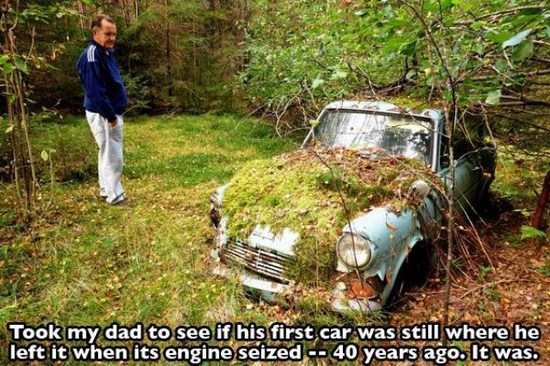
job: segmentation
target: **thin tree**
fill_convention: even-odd
[[[17,52],[15,30],[18,24],[19,8],[19,0],[13,3],[9,0],[3,0],[2,5],[2,13],[0,27],[3,39],[1,44],[4,65],[3,73],[7,110],[12,156],[12,165],[21,212],[26,222],[31,218],[35,204],[36,188],[38,184],[33,159],[31,141],[29,135],[29,122],[26,101],[25,85],[23,79],[23,75],[28,73],[27,63],[23,55]]]

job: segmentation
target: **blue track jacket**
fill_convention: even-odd
[[[116,117],[115,114],[122,114],[127,104],[127,94],[112,49],[106,50],[93,40],[83,52],[79,58],[77,64],[77,70],[85,91],[84,106],[87,111],[98,113],[109,121],[113,121]]]

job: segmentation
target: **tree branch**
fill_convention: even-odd
[[[534,128],[542,130],[548,132],[550,132],[550,128],[536,124],[532,122],[526,121],[508,114],[497,112],[499,111],[495,111],[490,113],[494,114],[493,115],[507,119],[516,122],[530,126]],[[483,107],[492,107],[494,106],[489,106],[483,103]]]
[[[537,70],[529,72],[521,72],[510,75],[510,77],[522,77],[537,76],[546,75],[550,74],[550,69],[546,69],[544,70]],[[485,76],[481,76],[473,78],[470,80],[477,81],[484,81],[489,79],[493,77],[491,75],[487,75]]]
[[[545,10],[549,6],[541,4],[542,5],[535,5],[523,6],[510,9],[505,9],[498,11],[486,14],[476,17],[474,19],[453,23],[456,25],[468,25],[480,20],[493,17],[511,14],[525,10]]]

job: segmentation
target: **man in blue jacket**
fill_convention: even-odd
[[[105,15],[96,15],[92,21],[92,40],[81,55],[77,63],[77,69],[85,91],[84,106],[86,110],[86,117],[99,149],[98,160],[98,170],[100,194],[109,204],[116,204],[124,201],[124,191],[120,181],[123,167],[123,123],[122,116],[127,104],[127,95],[113,52],[113,48],[116,38],[116,26],[111,18]]]

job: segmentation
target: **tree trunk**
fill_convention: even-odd
[[[84,11],[84,6],[82,2],[80,1],[76,4],[78,4],[78,9],[80,17],[79,16],[79,21],[81,29],[85,29],[87,28],[85,25],[83,17],[85,12]]]
[[[171,48],[170,19],[169,10],[170,4],[168,0],[165,0],[165,15],[166,29],[165,27],[166,45],[165,51],[166,59],[166,70],[168,86],[168,96],[171,97],[173,96],[173,80],[172,75],[171,52]]]
[[[550,170],[546,176],[543,185],[542,191],[539,197],[536,210],[534,214],[532,219],[531,226],[532,226],[542,231],[544,223],[543,220],[543,216],[544,212],[549,200],[550,194]]]
[[[121,0],[122,12],[123,12],[124,24],[125,28],[127,28],[129,26],[130,22],[130,13],[131,9],[130,8],[127,0]]]

